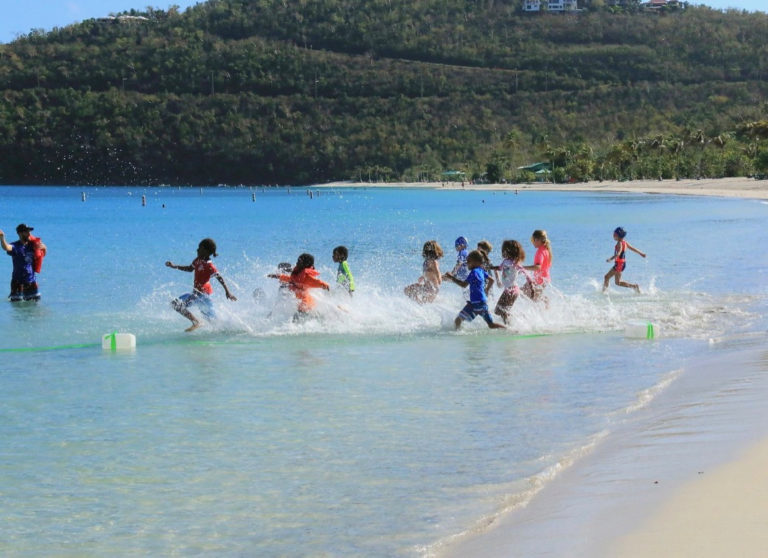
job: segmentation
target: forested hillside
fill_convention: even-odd
[[[598,8],[595,4],[576,14],[522,14],[519,0],[210,0],[184,12],[151,10],[126,12],[134,17],[87,21],[47,33],[32,33],[0,48],[0,183],[9,184],[305,184],[337,179],[438,179],[446,168],[493,180],[522,179],[516,167],[538,160],[553,161],[557,179],[574,179],[744,175],[768,170],[768,146],[764,146],[768,108],[768,15],[694,7],[659,13]]]

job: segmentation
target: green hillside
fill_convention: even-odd
[[[553,161],[558,179],[742,175],[768,171],[762,130],[768,109],[768,15],[687,6],[651,14],[631,0],[626,8],[606,8],[595,0],[578,14],[523,14],[520,1],[486,0],[210,0],[184,12],[154,10],[129,12],[130,18],[88,21],[47,33],[34,33],[0,47],[0,184],[34,184],[303,184],[339,179],[437,179],[448,167],[496,180],[523,178],[515,168],[538,159]]]

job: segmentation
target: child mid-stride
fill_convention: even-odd
[[[463,321],[471,321],[477,316],[481,316],[486,322],[489,328],[505,328],[503,324],[494,323],[489,311],[487,303],[486,282],[494,283],[488,272],[482,267],[484,259],[482,255],[478,250],[474,250],[467,255],[466,263],[469,271],[466,280],[462,280],[449,273],[444,274],[444,279],[449,280],[464,288],[469,287],[469,295],[470,299],[455,319],[455,328],[459,329]]]
[[[172,301],[172,307],[178,312],[192,322],[191,326],[185,330],[189,332],[198,328],[201,324],[198,318],[190,312],[190,307],[197,306],[204,317],[211,319],[214,315],[212,302],[210,297],[213,291],[210,281],[212,277],[216,278],[222,286],[228,299],[233,301],[237,300],[235,296],[231,294],[224,280],[210,259],[217,256],[215,240],[206,237],[199,244],[197,251],[197,256],[189,266],[180,266],[168,261],[164,265],[173,269],[194,273],[193,288],[192,292],[184,294]]]

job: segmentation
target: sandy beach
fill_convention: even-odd
[[[626,558],[644,558],[650,556],[667,556],[709,558],[732,556],[754,557],[765,556],[768,548],[768,513],[765,508],[768,497],[768,438],[741,454],[737,459],[691,481],[678,490],[635,531],[619,539],[610,551],[610,555]]]
[[[464,184],[457,182],[417,182],[403,183],[334,182],[321,185],[323,187],[410,187],[498,191],[515,191],[522,193],[529,191],[574,191],[603,192],[623,192],[680,195],[690,195],[763,199],[768,199],[768,180],[757,180],[750,178],[731,178],[691,180],[642,180],[621,182],[611,181],[564,184],[536,183],[524,184]]]
[[[569,465],[524,507],[518,507],[480,524],[435,551],[434,555],[443,558],[528,558],[532,557],[635,558],[660,557],[721,558],[726,556],[765,557],[768,546],[768,474],[768,429],[763,402],[768,391],[768,365],[763,336],[692,365],[693,373],[674,375],[671,386],[590,452]],[[730,379],[723,381],[723,366],[739,371]]]

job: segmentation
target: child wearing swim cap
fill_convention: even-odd
[[[603,293],[608,289],[610,279],[613,277],[617,286],[634,289],[636,293],[640,293],[640,289],[638,284],[629,283],[621,280],[622,274],[626,267],[626,250],[628,249],[637,253],[645,259],[646,254],[640,251],[624,240],[627,233],[622,227],[617,227],[613,233],[613,237],[616,242],[613,256],[607,259],[606,262],[615,261],[614,265],[604,277]]]

